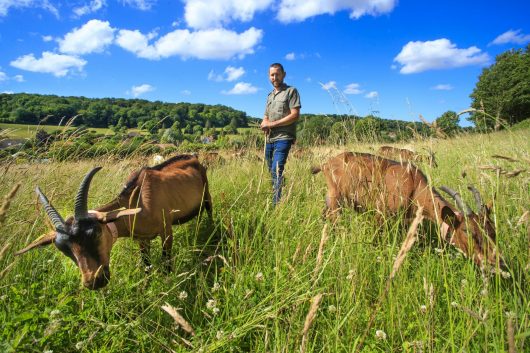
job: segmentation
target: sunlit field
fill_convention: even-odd
[[[388,279],[408,229],[398,217],[387,217],[381,225],[373,211],[358,213],[346,208],[335,225],[322,218],[326,189],[323,174],[311,175],[310,168],[345,150],[374,153],[379,144],[311,147],[289,157],[282,203],[272,208],[270,178],[256,152],[236,157],[221,150],[224,161],[209,165],[208,175],[214,206],[213,220],[204,215],[174,229],[173,272],[166,276],[162,270],[160,240],[155,241],[152,248],[153,270],[145,275],[137,242],[122,237],[112,249],[110,285],[96,292],[81,287],[79,269],[52,245],[15,257],[14,253],[52,228],[34,192],[38,184],[64,218],[73,213],[75,193],[84,175],[96,165],[104,167],[92,180],[88,206],[94,208],[115,198],[130,173],[151,161],[147,159],[103,159],[41,164],[6,162],[0,166],[0,193],[4,206],[0,211],[0,352],[419,352],[523,352],[529,350],[530,226],[530,129],[481,135],[465,135],[445,140],[425,140],[407,144],[419,151],[424,147],[436,152],[438,168],[418,163],[434,187],[447,186],[459,191],[472,209],[477,207],[466,186],[473,184],[487,201],[492,201],[498,245],[510,270],[506,274],[484,272],[439,238],[437,228],[426,221],[419,225],[418,237],[392,280]],[[12,198],[6,197],[18,182],[21,186]],[[167,311],[173,309],[179,314],[180,325]]]

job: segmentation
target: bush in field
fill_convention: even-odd
[[[512,125],[523,120],[530,118],[530,43],[525,50],[510,50],[497,56],[493,65],[483,70],[473,91],[470,96],[473,101],[471,106],[477,110],[468,119],[474,123],[476,127],[482,130],[498,129],[502,126],[507,125]]]

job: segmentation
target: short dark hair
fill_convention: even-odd
[[[285,73],[285,71],[282,64],[278,63],[274,63],[270,65],[270,68],[277,68],[281,69],[281,71]]]

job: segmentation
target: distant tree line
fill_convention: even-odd
[[[176,123],[182,128],[199,126],[207,129],[231,125],[237,127],[247,127],[249,121],[246,113],[223,105],[214,105],[183,103],[166,103],[158,101],[153,102],[139,99],[67,97],[22,93],[20,94],[0,94],[0,122],[38,125],[42,124],[51,125],[64,124],[73,117],[77,117],[71,122],[73,126],[101,127],[105,128],[115,126],[130,128],[144,128],[149,129],[169,128]]]

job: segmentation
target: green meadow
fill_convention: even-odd
[[[51,229],[34,192],[38,184],[64,218],[73,213],[75,193],[84,175],[96,165],[104,168],[94,177],[89,194],[89,207],[94,208],[115,198],[130,173],[149,162],[138,158],[120,160],[109,158],[43,164],[3,163],[0,167],[0,197],[4,197],[0,218],[0,352],[444,352],[528,352],[530,331],[529,286],[526,281],[530,273],[530,129],[524,129],[487,134],[461,135],[451,139],[425,139],[408,144],[420,152],[424,147],[436,152],[438,168],[418,164],[435,188],[444,185],[459,191],[470,206],[477,207],[466,185],[473,184],[492,205],[499,247],[510,270],[506,274],[484,272],[438,237],[438,229],[428,222],[420,223],[416,240],[392,280],[388,279],[408,230],[398,217],[387,217],[381,225],[373,211],[358,213],[346,208],[334,225],[322,218],[326,189],[323,174],[311,175],[310,168],[345,150],[374,153],[379,144],[328,145],[310,148],[288,160],[282,203],[272,208],[270,179],[260,160],[244,156],[236,159],[220,151],[226,161],[208,167],[208,175],[214,206],[214,218],[203,217],[174,228],[173,272],[166,276],[162,271],[160,240],[155,241],[152,248],[153,270],[145,275],[138,246],[132,239],[120,238],[114,246],[111,258],[111,279],[108,286],[96,292],[82,288],[78,267],[52,245],[15,257],[15,252]],[[161,307],[173,308],[189,326],[178,322]],[[17,183],[20,187],[14,196],[6,197]]]
[[[73,130],[76,127],[69,127],[53,125],[37,125],[15,124],[0,123],[0,137],[3,138],[7,137],[12,138],[34,138],[37,130],[43,130],[49,133],[56,131],[60,131],[62,132],[69,129]],[[94,131],[101,134],[114,134],[111,130],[107,128],[89,128],[90,131]]]

